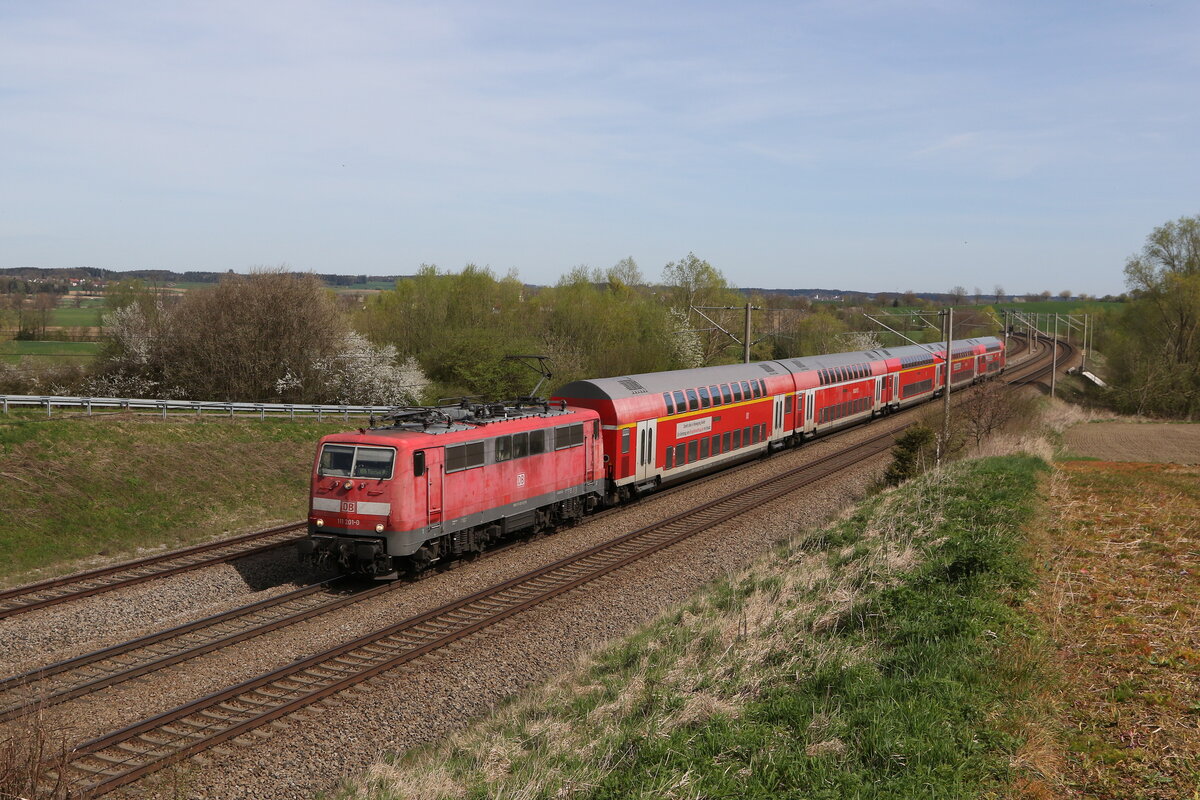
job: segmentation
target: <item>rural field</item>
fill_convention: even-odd
[[[1058,786],[1081,798],[1193,798],[1200,786],[1200,465],[1200,425],[1125,423],[1097,423],[1074,426],[1065,434],[1069,454],[1097,460],[1062,461],[1048,487],[1046,530],[1031,536],[1040,558],[1039,587],[1031,604],[1053,648],[1047,657],[1058,677],[1047,697],[1056,738],[1035,742],[1026,754],[1030,762],[1058,775]]]

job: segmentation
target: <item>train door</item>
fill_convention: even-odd
[[[781,435],[784,428],[784,420],[785,398],[783,395],[776,395],[774,398],[774,415],[773,419],[774,425],[774,432]],[[769,438],[778,438],[774,436]]]
[[[595,449],[599,440],[599,421],[591,421],[583,424],[584,436],[584,480],[589,482],[596,480],[595,472],[596,468]]]
[[[813,426],[815,398],[815,390],[807,390],[805,397],[805,406],[806,410],[805,425],[805,429],[811,431]]]
[[[426,480],[427,512],[427,525],[432,526],[440,525],[443,519],[444,485],[444,465],[443,460],[444,452],[443,448],[431,448],[414,454],[414,460],[422,453],[424,457],[424,472]]]
[[[654,442],[655,420],[645,420],[637,423],[636,437],[636,465],[635,474],[638,481],[648,480],[654,474]]]

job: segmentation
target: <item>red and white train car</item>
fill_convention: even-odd
[[[301,557],[313,563],[335,562],[344,570],[394,578],[399,563],[416,572],[444,558],[473,554],[514,530],[554,525],[577,519],[600,501],[603,491],[603,461],[598,416],[590,410],[548,404],[513,406],[499,404],[400,410],[381,427],[322,437],[312,471],[308,538],[300,542]]]
[[[620,499],[786,445],[940,395],[945,383],[946,344],[941,343],[571,382],[557,391],[553,397],[573,406],[593,409],[602,420],[606,478],[610,499]],[[1004,368],[1003,341],[991,337],[952,342],[951,387],[957,388]]]

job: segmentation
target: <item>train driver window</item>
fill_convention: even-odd
[[[709,408],[711,404],[709,391],[707,387],[701,387],[698,391],[700,399],[700,404],[701,408]]]
[[[353,463],[355,447],[351,446],[328,444],[322,448],[319,472],[321,476],[328,476],[349,477]]]
[[[631,428],[624,428],[621,432],[621,454],[626,454],[630,451]]]
[[[420,450],[413,453],[413,474],[417,477],[424,475],[426,467],[426,463],[425,451]]]

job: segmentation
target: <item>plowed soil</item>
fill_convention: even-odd
[[[1067,449],[1073,455],[1089,457],[1112,462],[1146,462],[1200,465],[1200,424],[1173,424],[1122,422],[1097,422],[1077,425],[1070,428],[1064,434]]]

